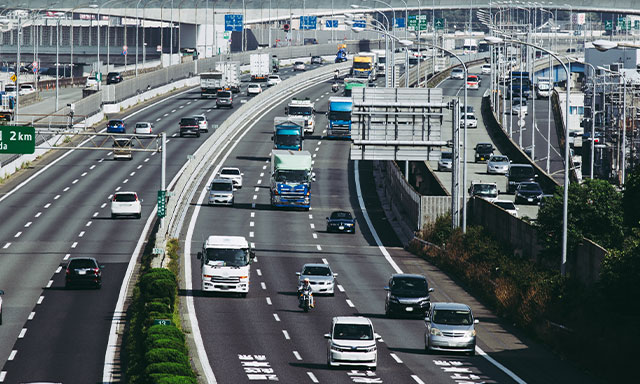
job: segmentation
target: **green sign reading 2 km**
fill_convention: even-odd
[[[0,154],[33,154],[35,151],[35,127],[17,126],[0,126]]]

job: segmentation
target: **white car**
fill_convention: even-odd
[[[382,337],[375,333],[372,322],[367,318],[359,316],[342,316],[332,318],[331,332],[323,336],[328,339],[327,352],[327,365],[330,367],[336,367],[341,365],[354,366],[362,366],[374,369],[377,367],[377,341]]]
[[[473,113],[468,113],[466,114],[467,120],[467,128],[477,128],[478,123],[477,119]],[[463,113],[460,117],[460,127],[464,127],[465,120],[464,119],[464,115]]]
[[[526,99],[514,98],[513,101],[512,105],[511,112],[513,115],[527,115],[528,113],[528,108],[527,101]]]
[[[20,94],[23,95],[31,94],[36,92],[34,85],[30,84],[20,84]]]
[[[139,219],[141,216],[141,201],[138,197],[137,192],[116,192],[113,196],[111,203],[111,217],[115,218],[119,216],[133,216]]]
[[[494,200],[493,203],[494,204],[499,207],[503,208],[505,210],[509,213],[516,217],[518,217],[518,209],[515,205],[514,202],[507,200]]]
[[[464,72],[462,68],[453,68],[450,74],[450,78],[453,79],[464,79]]]
[[[260,94],[262,92],[262,88],[260,84],[254,83],[252,83],[248,85],[247,90],[247,94],[248,96]]]
[[[7,96],[11,96],[16,97],[16,86],[11,84],[5,86],[5,93]]]
[[[327,294],[334,297],[335,278],[339,275],[333,272],[328,264],[309,263],[303,265],[301,272],[296,272],[298,279],[298,284],[300,287],[305,279],[309,279],[311,288],[314,294]]]
[[[88,76],[86,81],[85,86],[87,88],[92,87],[96,87],[98,86],[98,82],[96,76],[94,75],[90,76]]]
[[[199,130],[202,132],[208,132],[208,123],[207,119],[205,115],[201,114],[202,115],[194,115],[193,118],[195,118],[198,123],[199,127]]]
[[[2,295],[4,295],[4,291],[2,290],[0,290],[0,325],[2,325]]]
[[[272,86],[280,84],[282,80],[281,79],[279,75],[271,75],[268,77],[267,84],[268,86]]]
[[[123,159],[132,160],[132,147],[134,146],[130,138],[125,138],[119,137],[114,139],[113,150],[113,159],[116,160]]]
[[[243,182],[243,173],[241,173],[240,169],[231,167],[225,167],[221,169],[218,178],[223,179],[228,179],[232,181],[234,188],[242,188]]]
[[[481,73],[484,74],[490,74],[491,72],[491,65],[489,64],[483,64],[481,67]]]
[[[135,124],[134,133],[137,134],[152,134],[153,124],[149,122],[138,122]]]
[[[296,61],[293,66],[293,71],[304,71],[306,70],[306,66],[305,66],[304,62],[300,61]]]

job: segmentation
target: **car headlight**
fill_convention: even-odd
[[[389,296],[389,301],[392,302],[397,303],[399,302],[398,298],[392,295]]]
[[[431,328],[430,333],[431,335],[436,336],[442,336],[442,332],[439,329],[435,328]]]
[[[474,329],[472,330],[470,330],[465,333],[465,337],[475,337],[476,335],[476,330]]]
[[[351,223],[345,223],[345,226],[350,227],[351,227],[355,224]]]
[[[341,352],[345,351],[349,351],[351,349],[347,348],[344,348],[342,347],[332,343],[330,349],[333,351]]]
[[[374,352],[378,349],[377,348],[374,344],[374,346],[364,349],[365,352]]]

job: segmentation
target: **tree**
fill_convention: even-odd
[[[637,167],[632,173],[628,175],[624,187],[623,198],[622,202],[624,215],[624,223],[626,226],[631,228],[636,227],[640,227],[640,210],[638,209],[640,202],[640,167]]]

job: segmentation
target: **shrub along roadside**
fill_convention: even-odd
[[[178,290],[177,279],[179,242],[175,238],[168,242],[167,253],[170,258],[169,269],[159,268],[150,268],[150,258],[144,256],[140,276],[134,290],[132,301],[128,309],[128,317],[129,321],[125,335],[124,350],[127,382],[134,384],[195,384],[197,381],[189,361],[184,333],[180,328],[180,321],[177,308],[178,299],[177,294]],[[157,324],[157,320],[170,320],[170,325]]]

